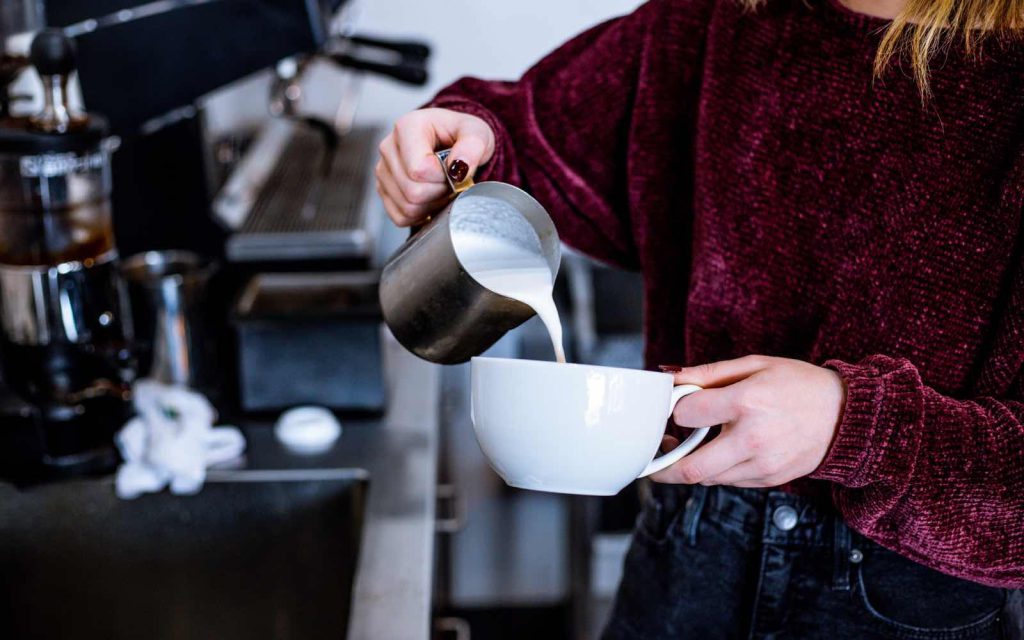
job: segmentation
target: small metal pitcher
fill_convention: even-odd
[[[453,244],[450,223],[468,199],[482,196],[502,200],[516,209],[536,231],[553,277],[557,275],[561,254],[558,234],[548,213],[533,197],[517,187],[501,182],[485,182],[474,185],[472,177],[456,185],[449,176],[449,185],[457,197],[422,227],[414,230],[408,239],[387,262],[382,272],[379,288],[381,307],[385,322],[399,342],[407,349],[423,359],[442,364],[462,363],[484,352],[506,333],[535,315],[533,309],[526,304],[496,293],[479,284],[465,269]],[[447,178],[448,150],[436,153]]]
[[[140,356],[140,377],[149,377],[166,384],[182,385],[203,390],[209,381],[213,364],[209,351],[211,346],[203,312],[206,286],[214,267],[198,255],[185,251],[151,251],[130,257],[123,262],[122,269],[128,283],[137,337],[143,352]]]

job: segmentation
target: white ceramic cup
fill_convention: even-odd
[[[672,451],[656,458],[667,422],[678,400],[701,389],[693,384],[674,387],[672,374],[595,366],[523,360],[476,357],[471,360],[471,415],[478,443],[494,469],[510,486],[541,491],[585,495],[614,495],[638,477],[643,477],[668,467],[692,451],[705,437],[709,429],[698,429]]]

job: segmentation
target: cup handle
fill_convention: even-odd
[[[706,436],[710,429],[706,427],[697,429],[673,450],[651,461],[637,478],[642,478],[662,470],[677,462],[692,451]],[[679,385],[673,389],[670,401],[668,418],[672,416],[675,406],[682,398],[702,389],[699,385]]]

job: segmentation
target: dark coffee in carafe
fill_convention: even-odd
[[[110,201],[111,181],[110,157],[117,144],[109,137],[107,123],[99,117],[70,114],[65,97],[66,74],[73,68],[70,45],[60,32],[48,31],[37,36],[32,48],[32,60],[42,76],[46,96],[44,112],[29,118],[5,118],[0,124],[0,355],[4,383],[34,409],[35,438],[20,438],[20,446],[43,467],[48,465],[64,471],[82,466],[97,470],[115,463],[112,437],[129,413],[133,362],[129,347],[133,332],[112,229]]]

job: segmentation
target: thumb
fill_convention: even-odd
[[[455,141],[451,148],[451,153],[448,160],[449,174],[455,182],[460,182],[475,175],[479,168],[490,160],[494,151],[494,137],[488,126],[483,121],[476,118],[467,119],[461,121],[456,133]],[[465,163],[462,168],[456,163]]]
[[[487,142],[478,135],[471,135],[459,137],[456,141],[452,148],[450,158],[452,162],[460,160],[466,163],[470,169],[470,176],[474,174],[481,165],[485,164],[489,157],[487,153]]]
[[[732,360],[727,360],[690,367],[682,368],[673,373],[675,384],[693,384],[707,388],[728,386],[753,375],[770,366],[771,358],[763,356],[752,355]]]

